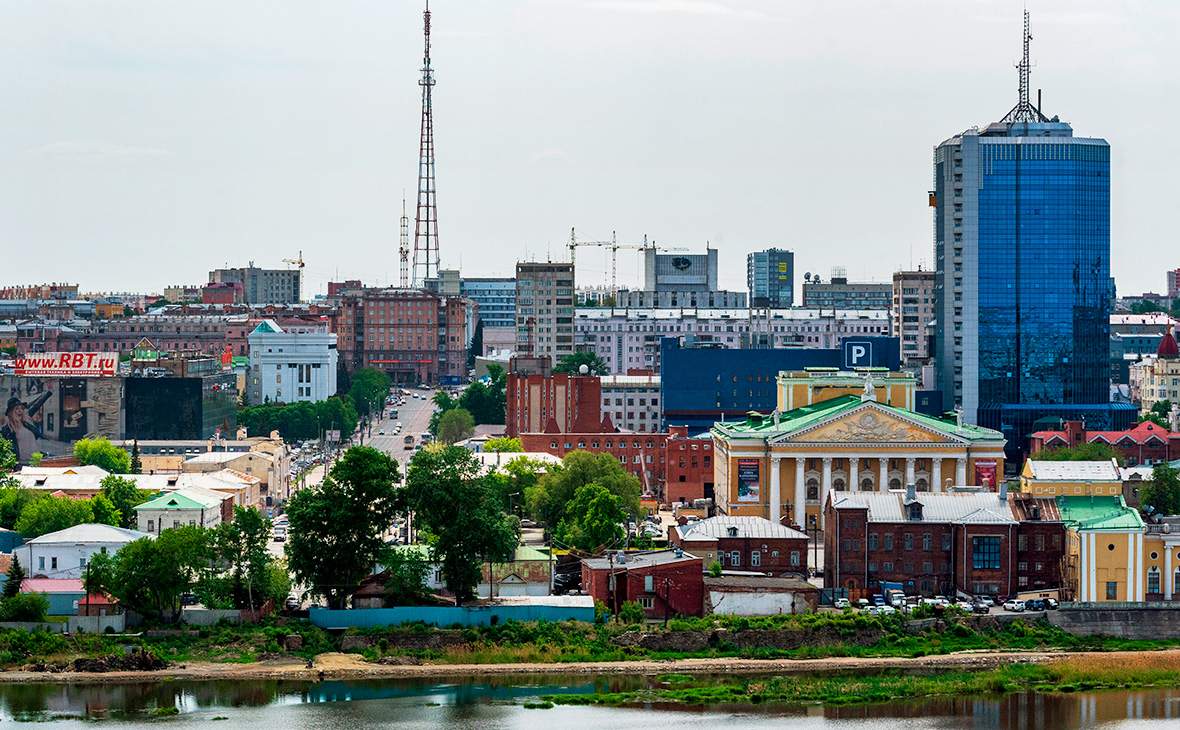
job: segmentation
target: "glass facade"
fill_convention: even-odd
[[[750,306],[768,306],[774,308],[793,307],[793,283],[794,279],[793,252],[773,248],[769,250],[749,253],[747,259],[747,278]],[[761,300],[765,300],[765,305],[761,305]]]

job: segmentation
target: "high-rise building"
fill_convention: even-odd
[[[550,357],[554,364],[574,352],[573,340],[574,292],[574,267],[573,263],[523,262],[516,265],[516,335],[517,352],[530,357]]]
[[[809,280],[805,277],[802,289],[804,307],[817,307],[827,309],[890,309],[893,288],[891,283],[859,282],[849,282],[844,267],[840,266],[832,268],[832,275],[829,282],[822,282],[817,274]]]
[[[750,252],[747,257],[747,278],[749,299],[751,306],[768,306],[772,308],[785,308],[793,306],[794,279],[793,252],[775,248],[762,251]]]
[[[939,144],[934,151],[934,188],[930,195],[935,217],[937,383],[945,404],[961,408],[966,421],[1004,431],[1010,453],[1024,451],[1035,421],[1049,417],[1086,420],[1091,429],[1115,430],[1129,426],[1134,410],[1110,405],[1108,388],[1110,265],[1110,147],[1102,138],[1076,137],[1070,124],[1045,116],[1028,99],[1028,35],[1026,14],[1025,57],[1021,70],[1020,103],[999,122],[965,131]]]
[[[893,298],[890,318],[893,336],[900,339],[902,360],[905,367],[912,367],[927,364],[930,356],[927,326],[934,318],[934,299],[935,271],[896,271],[893,276]]]
[[[244,301],[248,304],[295,304],[301,301],[302,268],[270,270],[255,267],[251,261],[247,267],[214,270],[209,273],[209,283],[224,284],[241,283],[243,290]]]

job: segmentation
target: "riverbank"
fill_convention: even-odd
[[[305,681],[376,679],[433,679],[533,675],[691,675],[714,674],[745,675],[803,675],[853,671],[914,670],[985,672],[1011,665],[1043,665],[1067,659],[1109,660],[1124,666],[1134,666],[1164,655],[1175,661],[1180,679],[1180,651],[1085,653],[1046,650],[1031,652],[975,652],[919,657],[832,657],[820,659],[775,659],[701,658],[568,663],[452,664],[381,664],[368,661],[358,654],[327,653],[317,656],[309,669],[305,660],[282,658],[249,663],[192,662],[158,671],[67,672],[57,673],[14,670],[0,672],[0,683],[63,683],[154,682],[181,680],[224,680],[277,679]]]

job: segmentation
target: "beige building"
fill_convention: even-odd
[[[574,352],[574,263],[518,263],[516,267],[516,349],[518,353],[536,357],[548,356],[555,365]]]
[[[890,311],[891,335],[901,340],[901,355],[903,363],[906,367],[920,366],[930,361],[926,331],[926,325],[934,319],[934,297],[935,271],[896,271],[893,276],[892,298]]]
[[[1142,412],[1149,412],[1155,403],[1166,400],[1180,404],[1180,348],[1172,334],[1168,332],[1161,339],[1154,362],[1142,366],[1139,387],[1139,393]]]

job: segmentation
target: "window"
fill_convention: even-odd
[[[1017,550],[1022,552],[1027,551],[1028,547],[1028,536],[1024,534],[1020,534],[1018,537],[1018,545]]]
[[[888,533],[884,535],[884,545],[883,549],[886,551],[893,551],[893,534]]]
[[[868,540],[868,549],[871,551],[876,551],[878,548],[878,535],[875,533],[870,533]]]
[[[883,571],[886,573],[892,573],[894,570],[894,563],[890,562],[884,562],[883,565]]]
[[[907,562],[904,565],[904,572],[908,575],[913,574],[914,570],[913,569],[913,563]]]
[[[734,567],[739,567],[741,564],[741,556],[740,551],[730,551],[730,565]]]
[[[912,533],[904,533],[904,549],[907,551],[913,551],[913,537]]]
[[[1117,600],[1117,582],[1111,581],[1106,583],[1106,600]]]
[[[154,531],[154,520],[150,519],[148,520],[147,529],[148,533],[153,533]]]
[[[753,567],[760,567],[760,551],[752,551],[750,558],[750,565]]]
[[[1147,586],[1147,593],[1160,593],[1160,573],[1157,567],[1152,567],[1148,573]]]
[[[39,571],[40,570],[45,570],[45,558],[42,556],[38,558]]]
[[[644,590],[650,592],[654,590],[653,586],[654,580],[654,575],[645,575],[644,578]]]
[[[1044,534],[1037,534],[1035,537],[1036,551],[1045,551],[1045,538]]]
[[[931,551],[933,542],[931,533],[925,533],[923,536],[923,551]]]
[[[942,535],[942,551],[949,551],[951,548],[951,536],[948,532]]]
[[[800,567],[800,551],[792,551],[790,557],[790,563],[792,567]],[[1177,573],[1177,579],[1179,585],[1180,583],[1180,569]]]
[[[973,568],[977,570],[997,570],[1001,568],[1000,553],[1000,537],[972,537],[973,551]]]
[[[933,573],[933,564],[930,562],[923,562],[922,567],[922,574],[929,574]]]
[[[638,600],[640,607],[645,610],[652,610],[654,607],[654,598],[651,596],[641,596]]]
[[[844,539],[843,542],[842,547],[844,551],[850,551],[852,548],[850,539]]]
[[[58,561],[57,557],[51,557],[51,569],[55,571],[58,567]]]

